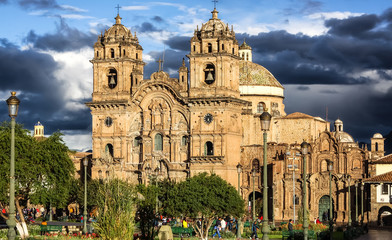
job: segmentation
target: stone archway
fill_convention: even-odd
[[[318,205],[318,216],[320,220],[320,221],[324,221],[329,220],[329,213],[330,205],[329,207],[330,197],[329,195],[323,195],[320,199]],[[332,212],[334,215],[334,203],[332,198]]]
[[[384,206],[380,208],[378,214],[378,225],[383,226],[392,226],[392,211],[391,207],[388,206]]]
[[[262,214],[262,199],[263,194],[258,191],[255,191],[255,212],[256,216],[261,216]],[[251,191],[248,196],[248,211],[252,217],[253,205],[253,191]]]

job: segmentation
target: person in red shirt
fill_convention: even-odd
[[[319,217],[317,217],[316,224],[321,224],[321,220],[320,222]]]

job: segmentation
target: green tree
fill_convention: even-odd
[[[229,215],[236,217],[241,217],[244,212],[244,202],[235,188],[218,176],[214,174],[200,173],[202,174],[197,175],[175,185],[165,202],[165,206],[168,213],[174,216],[186,216],[194,219],[201,218],[201,228],[197,224],[193,224],[194,229],[198,232],[202,239],[208,239],[208,229],[210,228],[215,217],[223,217]]]
[[[158,193],[158,189],[156,188],[155,183],[153,183],[147,186],[143,184],[137,186],[137,190],[141,197],[138,199],[137,204],[138,204],[137,219],[141,233],[143,239],[154,239],[155,236],[154,229],[156,217],[155,209],[156,203],[156,197]]]
[[[62,134],[58,132],[47,138],[39,141],[30,136],[29,131],[23,128],[20,124],[16,124],[15,131],[15,167],[16,189],[16,206],[20,212],[20,206],[26,206],[27,201],[31,200],[31,203],[49,205],[50,202],[55,207],[66,207],[70,187],[74,173],[74,166],[68,154],[69,150],[62,140]],[[9,172],[10,150],[10,133],[11,131],[9,122],[3,122],[0,127],[0,203],[8,204]]]
[[[102,239],[107,240],[133,239],[134,225],[134,219],[136,206],[135,199],[135,188],[127,182],[117,179],[110,179],[102,183],[97,193],[98,207],[99,212],[97,221],[94,225]]]

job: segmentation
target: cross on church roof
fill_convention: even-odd
[[[160,57],[158,61],[157,61],[159,64],[159,73],[162,69],[163,59],[162,61]]]
[[[119,9],[121,8],[118,3],[117,6],[114,8],[117,8],[117,13],[119,16]]]
[[[216,9],[216,5],[218,1],[219,0],[212,0],[213,3],[214,1],[214,9]]]

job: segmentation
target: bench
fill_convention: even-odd
[[[63,227],[62,225],[40,225],[41,227],[41,235],[46,234],[44,233],[57,232],[61,232]]]
[[[194,229],[190,227],[189,228],[177,227],[171,227],[173,235],[175,234],[179,236],[180,237],[182,237],[182,235],[190,236],[191,237],[193,233]]]

